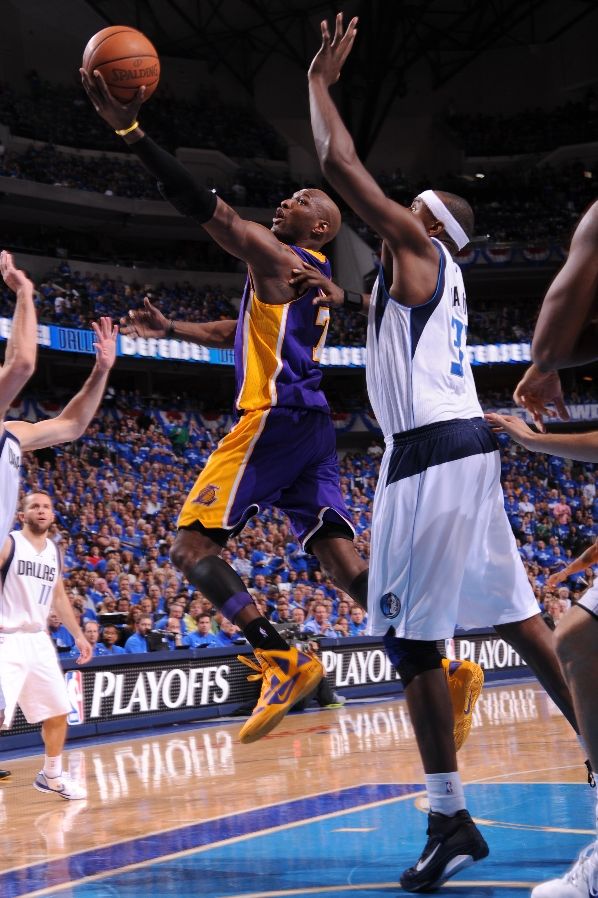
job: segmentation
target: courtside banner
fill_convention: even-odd
[[[185,362],[233,366],[234,362],[233,350],[209,349],[190,342],[163,338],[131,338],[119,334],[117,342],[117,356],[151,360]],[[45,324],[38,326],[38,346],[57,351],[93,355],[93,331]],[[474,365],[529,363],[531,359],[529,342],[517,343],[481,344],[467,347],[470,363]],[[320,362],[323,367],[364,368],[366,363],[366,350],[364,346],[352,347],[328,346],[323,349]],[[0,340],[7,340],[10,334],[11,318],[0,318]]]
[[[70,659],[62,660],[72,709],[69,715],[69,738],[144,728],[149,726],[220,717],[250,711],[258,697],[260,684],[247,681],[248,669],[236,657],[237,653],[251,654],[246,645],[234,649],[184,650],[99,658],[80,668]],[[380,639],[363,637],[353,639],[321,641],[320,655],[331,688],[350,699],[402,693],[402,683],[387,658]],[[520,656],[492,631],[460,634],[438,646],[449,659],[467,659],[478,662],[485,670],[487,680],[527,674],[528,670]],[[11,728],[0,733],[0,752],[16,747],[40,744],[39,725],[29,725],[18,708]]]

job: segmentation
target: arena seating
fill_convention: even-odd
[[[188,628],[194,628],[188,609],[194,596],[202,599],[201,609],[211,611],[215,633],[221,620],[203,597],[197,595],[168,561],[177,512],[197,472],[224,432],[220,423],[201,418],[189,400],[163,400],[150,405],[133,392],[116,393],[81,440],[49,453],[25,456],[24,482],[27,489],[41,488],[53,495],[57,519],[53,534],[64,552],[70,595],[82,598],[83,617],[89,618],[113,608],[112,599],[129,598],[118,607],[127,611],[149,595],[155,619],[164,617],[173,601],[184,606]],[[538,601],[557,620],[566,599],[575,599],[592,579],[591,570],[574,578],[556,591],[546,588],[546,579],[594,539],[598,531],[598,505],[591,465],[573,464],[543,455],[532,456],[504,439],[503,474],[506,508]],[[239,537],[229,542],[225,556],[248,582],[258,603],[275,622],[283,623],[293,616],[293,608],[301,605],[309,621],[317,604],[325,604],[330,627],[340,636],[352,634],[351,600],[322,575],[313,556],[306,555],[297,543],[283,514],[267,509],[254,518]],[[375,438],[367,451],[346,452],[341,461],[341,487],[355,524],[357,550],[368,557],[372,503],[382,447]],[[49,411],[38,398],[29,400],[28,418]],[[495,393],[488,401],[494,406],[505,398]],[[131,626],[139,612],[130,613]]]

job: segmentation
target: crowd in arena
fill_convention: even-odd
[[[133,392],[117,393],[80,441],[54,451],[25,456],[24,487],[47,490],[53,498],[57,520],[51,533],[64,554],[67,590],[98,655],[181,647],[200,648],[242,644],[243,635],[184,580],[169,560],[178,510],[197,473],[223,433],[219,427],[209,428],[194,415],[189,404],[171,421]],[[566,609],[594,581],[591,568],[557,586],[549,580],[596,537],[598,530],[598,502],[591,465],[573,464],[558,458],[529,453],[505,440],[503,446],[503,478],[506,508],[534,592],[549,624],[555,626]],[[308,635],[341,638],[363,634],[367,619],[361,609],[319,570],[315,557],[303,552],[282,513],[267,508],[253,518],[241,534],[229,542],[223,554],[248,585],[257,605],[271,621]],[[372,503],[382,448],[375,438],[367,451],[348,451],[341,459],[341,487],[355,527],[357,550],[367,559],[369,552]],[[61,620],[53,616],[50,631],[61,653],[71,656],[78,652]]]
[[[39,322],[67,327],[88,328],[98,315],[109,315],[118,319],[126,309],[141,307],[144,296],[149,296],[167,318],[196,322],[237,317],[237,311],[231,300],[240,296],[239,289],[225,289],[216,284],[198,288],[185,281],[172,285],[132,283],[87,271],[73,270],[67,262],[62,262],[38,281],[36,301]],[[508,302],[502,296],[494,300],[475,301],[470,306],[468,339],[471,344],[494,342],[520,342],[530,338],[537,313],[537,304]],[[327,341],[329,346],[365,346],[366,317],[358,313],[344,311],[332,315]],[[13,304],[11,291],[0,285],[0,316],[11,317]]]
[[[160,94],[143,110],[143,121],[154,138],[170,149],[178,146],[214,148],[234,158],[282,160],[286,154],[285,144],[273,129],[251,106],[224,102],[212,88],[197,89],[194,100],[186,100],[172,94],[164,82],[160,87]],[[86,98],[81,84],[56,85],[43,80],[36,71],[29,71],[28,76],[28,91],[17,91],[9,84],[0,82],[0,122],[8,126],[13,134],[49,143],[111,151],[122,151],[122,143],[98,117]]]
[[[51,144],[31,144],[22,152],[0,152],[0,176],[34,181],[58,187],[63,187],[133,199],[162,200],[155,181],[133,156],[110,156],[105,154],[81,155],[61,150]],[[284,197],[292,195],[299,186],[283,173],[273,174],[257,163],[247,163],[239,166],[230,184],[220,184],[209,178],[206,184],[226,201],[236,206],[266,208],[276,207]]]
[[[591,88],[583,99],[566,103],[548,110],[539,107],[508,114],[461,114],[451,110],[447,121],[457,135],[468,156],[488,156],[522,154],[545,152],[560,146],[594,141],[598,132],[598,98]]]

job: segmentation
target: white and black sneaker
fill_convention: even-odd
[[[461,870],[486,857],[490,853],[487,844],[466,810],[460,810],[452,817],[433,811],[429,813],[427,830],[428,840],[421,856],[415,865],[405,870],[400,879],[400,884],[405,891],[416,892],[434,890]]]
[[[34,788],[41,792],[55,794],[66,800],[83,800],[87,798],[87,794],[86,790],[70,779],[63,774],[57,777],[48,777],[42,770],[37,775],[33,783]]]
[[[594,842],[584,848],[571,868],[563,877],[542,883],[532,889],[531,898],[593,898],[598,895],[598,843]]]

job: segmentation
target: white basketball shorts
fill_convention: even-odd
[[[23,633],[1,634],[0,639],[0,679],[6,703],[4,729],[11,725],[17,703],[29,723],[37,723],[52,717],[70,713],[71,706],[68,696],[63,672],[59,664],[55,648],[48,634],[44,631],[35,633]]]
[[[494,434],[483,419],[456,420],[429,425],[396,436],[384,453],[374,501],[368,595],[368,633],[381,636],[394,626],[397,636],[417,640],[437,640],[453,636],[456,626],[471,629],[524,620],[539,613],[539,608],[526,575],[505,510],[500,480],[500,459]]]
[[[582,596],[577,604],[582,607],[596,618],[598,618],[598,583],[591,586]]]

